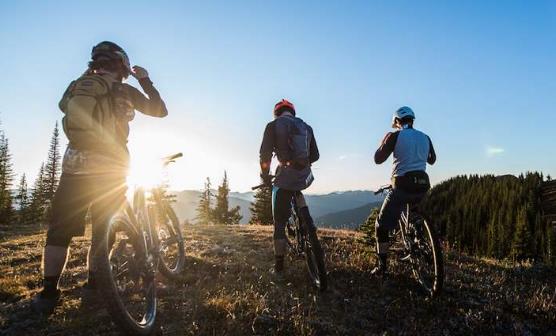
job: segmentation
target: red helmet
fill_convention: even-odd
[[[287,100],[283,99],[277,103],[274,108],[274,114],[276,117],[281,115],[285,110],[290,111],[295,117],[295,108],[293,104]]]

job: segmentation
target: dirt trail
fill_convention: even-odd
[[[556,271],[538,266],[515,267],[492,261],[448,255],[446,289],[442,297],[434,301],[425,300],[405,266],[392,263],[392,276],[388,283],[381,283],[368,274],[374,259],[370,248],[365,245],[360,234],[346,231],[319,230],[327,255],[327,262],[331,280],[329,292],[319,293],[309,286],[302,260],[288,260],[285,281],[279,281],[268,271],[272,268],[271,228],[256,226],[190,226],[185,229],[188,268],[183,285],[168,284],[169,290],[160,299],[161,334],[170,335],[331,334],[413,334],[464,335],[481,333],[518,334],[556,334],[550,327],[556,325]],[[48,321],[35,320],[28,312],[29,298],[38,291],[41,247],[44,241],[44,234],[19,237],[0,243],[0,335],[29,335],[40,334],[69,335],[118,334],[104,308],[98,303],[82,302],[79,287],[86,279],[85,260],[88,238],[76,239],[72,246],[72,256],[61,282],[65,301]]]

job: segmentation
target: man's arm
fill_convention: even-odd
[[[399,132],[388,132],[385,136],[382,141],[380,146],[375,153],[374,158],[375,163],[378,164],[385,162],[392,153],[394,151],[397,139]]]
[[[436,161],[436,154],[431,140],[428,136],[430,148],[429,151],[429,156],[428,154],[427,162],[431,165],[433,165]]]
[[[168,111],[164,102],[161,98],[159,93],[153,85],[151,80],[147,77],[139,79],[139,82],[143,90],[148,96],[148,98],[138,90],[129,85],[131,98],[135,109],[144,114],[155,117],[164,117],[168,115]]]
[[[309,152],[309,159],[311,164],[317,161],[320,157],[320,155],[316,141],[312,128],[309,128],[311,133],[311,138]]]
[[[265,129],[260,149],[260,158],[261,176],[265,176],[269,175],[270,167],[273,153],[274,149],[274,126],[272,122],[268,123]]]

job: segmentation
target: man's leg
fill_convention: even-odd
[[[272,206],[274,222],[274,232],[273,236],[275,260],[275,271],[279,273],[283,271],[284,265],[284,260],[287,248],[287,239],[285,231],[286,224],[289,219],[290,215],[291,200],[293,195],[293,192],[275,187],[273,187],[272,196]]]
[[[45,295],[56,295],[57,293],[59,279],[65,267],[69,251],[69,246],[64,246],[46,245],[44,249],[42,265],[44,278],[43,279],[43,284]]]
[[[388,236],[390,231],[396,228],[400,214],[402,210],[403,204],[401,201],[397,190],[393,190],[387,194],[375,223],[375,238],[377,242],[376,250],[378,261],[378,265],[370,272],[373,274],[385,275],[387,270],[387,257],[389,246],[389,240]]]
[[[52,203],[52,215],[47,233],[46,241],[46,245],[44,249],[42,265],[43,273],[43,290],[38,296],[33,299],[32,307],[37,313],[46,314],[50,314],[54,309],[57,303],[60,293],[58,286],[59,279],[65,267],[69,253],[69,247],[72,237],[78,235],[82,235],[84,230],[84,224],[83,220],[85,213],[82,209],[86,209],[86,192],[81,177],[62,174],[59,185]]]
[[[302,193],[298,191],[295,194],[295,199],[297,207],[305,229],[308,230],[308,234],[314,234],[316,231],[316,227],[310,213],[308,206]]]

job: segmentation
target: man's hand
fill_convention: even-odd
[[[262,184],[263,184],[267,186],[271,186],[272,184],[272,176],[267,173],[261,173],[260,177],[261,177]]]
[[[132,75],[135,79],[140,80],[144,78],[148,78],[149,76],[147,70],[142,67],[136,65],[132,67],[131,75]]]

